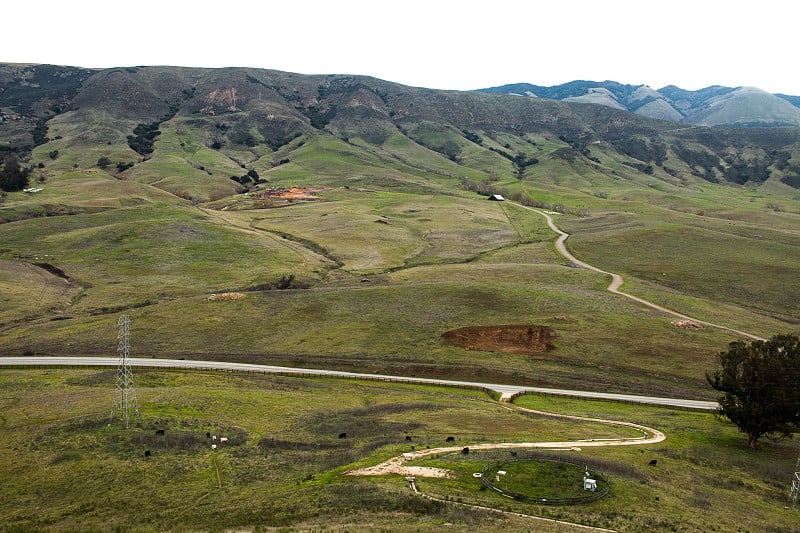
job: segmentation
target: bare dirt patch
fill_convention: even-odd
[[[258,191],[249,192],[208,204],[207,208],[222,211],[252,209],[266,209],[283,207],[304,202],[314,201],[319,199],[316,193],[329,189],[325,187],[308,187],[274,187]]]
[[[317,199],[316,193],[327,189],[323,187],[289,187],[287,188],[271,188],[250,194],[251,197],[258,199],[266,199],[294,201],[303,201]]]
[[[706,329],[703,325],[691,320],[677,320],[672,322],[672,325],[679,328],[688,329],[694,329],[699,330]]]
[[[554,331],[550,326],[527,325],[501,325],[497,326],[471,326],[445,332],[442,336],[450,342],[469,350],[476,350],[511,353],[530,355],[544,353],[555,348],[552,342],[555,337]]]
[[[246,294],[235,292],[229,292],[227,293],[220,293],[212,294],[207,297],[207,300],[212,301],[231,301],[242,300],[246,298]]]
[[[405,462],[411,460],[431,454],[431,449],[426,451],[413,453],[405,453],[372,467],[367,467],[349,471],[347,474],[354,476],[377,476],[393,474],[408,476],[412,476],[434,478],[442,478],[453,477],[452,471],[446,469],[431,467],[409,466],[405,466]],[[434,450],[439,452],[456,450],[461,448],[442,448]]]

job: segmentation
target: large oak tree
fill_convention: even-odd
[[[731,420],[743,432],[747,434],[749,448],[755,448],[759,438],[766,436],[788,436],[800,430],[800,339],[793,335],[778,335],[767,341],[754,341],[749,344],[742,341],[731,342],[728,350],[719,354],[719,368],[706,374],[707,380],[714,389],[725,394],[719,400],[721,414]]]

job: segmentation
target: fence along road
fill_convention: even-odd
[[[350,372],[330,370],[287,367],[229,362],[173,359],[128,358],[130,365],[141,368],[225,371],[252,373],[368,380],[401,383],[421,384],[484,390],[499,393],[502,399],[508,400],[520,394],[531,393],[652,405],[694,410],[709,411],[717,410],[719,406],[717,402],[672,398],[537,387],[464,381]],[[0,357],[0,367],[27,366],[111,367],[116,367],[119,363],[118,357],[70,357],[24,356],[22,357]]]

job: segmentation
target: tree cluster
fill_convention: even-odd
[[[141,155],[147,156],[153,152],[155,138],[162,133],[158,130],[159,126],[159,122],[155,122],[148,124],[143,123],[137,125],[133,131],[134,135],[129,135],[127,139],[129,147]]]
[[[22,168],[17,155],[13,152],[5,155],[3,162],[3,168],[0,172],[0,189],[9,192],[18,191],[28,187],[29,181],[30,169]]]
[[[230,179],[239,183],[243,185],[247,185],[250,183],[258,184],[267,181],[261,178],[258,173],[254,169],[250,169],[247,173],[241,176],[231,176]]]

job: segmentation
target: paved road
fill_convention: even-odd
[[[649,301],[621,291],[619,289],[623,284],[624,280],[620,275],[602,270],[594,266],[584,262],[574,257],[567,249],[564,243],[570,234],[564,232],[557,227],[552,218],[548,213],[519,204],[514,204],[537,213],[546,218],[548,226],[559,235],[556,244],[557,250],[568,260],[580,267],[599,273],[611,276],[612,280],[607,289],[610,292],[630,299],[649,307],[684,320],[687,320],[710,327],[724,330],[755,340],[767,341],[765,339],[749,333],[724,326],[697,319],[658,305]]]
[[[269,374],[280,374],[304,376],[324,376],[340,378],[406,383],[424,384],[495,391],[505,399],[511,399],[516,395],[528,392],[591,399],[598,399],[699,410],[712,411],[718,409],[718,404],[714,402],[695,400],[560,389],[425,378],[349,372],[227,362],[166,359],[130,358],[130,364],[135,367],[230,371]],[[119,361],[117,357],[60,357],[29,356],[25,357],[0,357],[0,366],[97,366],[116,367]]]

